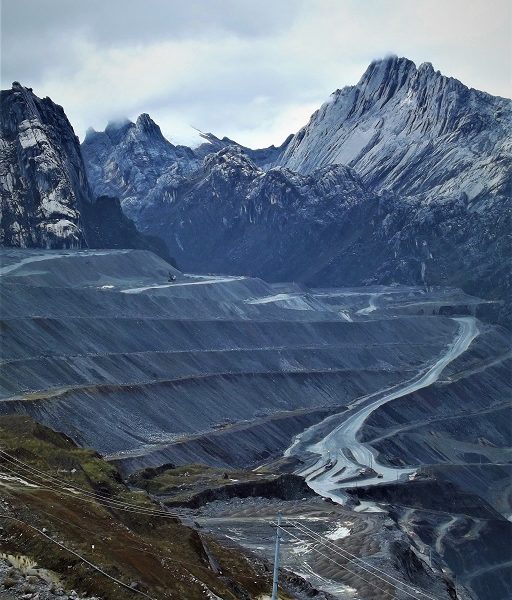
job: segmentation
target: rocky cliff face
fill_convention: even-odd
[[[11,90],[2,91],[0,96],[1,108],[0,170],[1,216],[0,242],[4,245],[49,247],[81,247],[85,242],[85,235],[80,216],[81,207],[91,202],[92,197],[88,186],[78,140],[61,107],[55,104],[48,98],[40,99],[28,89],[15,82]]]
[[[119,247],[150,249],[168,258],[167,248],[159,241],[142,235],[122,212],[118,198],[104,196],[96,200],[89,185],[79,142],[62,108],[48,98],[40,99],[31,90],[15,82],[10,90],[2,91],[0,96],[1,124],[0,149],[0,244],[6,246],[50,248]],[[141,119],[138,125],[152,141],[157,139],[150,120]]]
[[[201,169],[203,161],[206,157],[226,149],[243,152],[256,166],[266,169],[272,167],[285,150],[291,136],[279,147],[272,146],[268,148],[255,150],[245,147],[226,137],[221,139],[210,133],[199,133],[205,141],[194,150],[184,146],[175,146],[164,138],[158,125],[146,114],[141,114],[135,123],[127,120],[109,123],[103,132],[98,132],[90,128],[82,145],[82,150],[90,183],[95,195],[112,195],[121,198],[123,206],[130,214],[139,207],[144,210],[145,205],[152,202],[159,197],[165,198],[169,192],[180,181]]]
[[[313,114],[309,123],[294,136],[279,159],[280,164],[297,171],[307,173],[327,164],[345,164],[354,168],[366,183],[377,189],[388,189],[396,193],[432,200],[464,193],[470,201],[488,194],[504,194],[511,181],[512,163],[512,101],[468,88],[455,79],[444,76],[429,63],[424,63],[417,68],[413,62],[404,58],[390,57],[371,64],[357,85],[337,90],[323,106]]]
[[[141,114],[135,123],[127,120],[115,123],[109,123],[104,132],[99,132],[89,129],[82,145],[82,150],[90,182],[95,194],[119,196],[123,200],[143,199],[158,183],[159,178],[168,170],[188,173],[199,165],[199,160],[191,149],[183,146],[175,146],[164,138],[158,125],[146,114]]]

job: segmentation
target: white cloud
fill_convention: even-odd
[[[125,116],[134,118],[141,112],[149,112],[173,142],[192,143],[198,139],[190,124],[254,147],[281,143],[287,134],[297,130],[334,89],[357,82],[371,59],[393,52],[420,62],[429,61],[446,74],[460,78],[464,83],[497,94],[510,96],[510,5],[508,0],[495,0],[490,11],[488,1],[438,0],[364,0],[267,1],[229,0],[149,0],[143,3],[132,0],[116,0],[73,3],[63,0],[20,0],[2,5],[2,87],[8,86],[14,78],[62,104],[80,137],[89,125],[101,130],[109,119]]]

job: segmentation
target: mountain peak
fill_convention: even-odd
[[[14,82],[11,90],[3,90],[0,95],[0,111],[2,115],[1,147],[5,150],[0,158],[0,192],[2,196],[2,226],[0,230],[0,244],[20,247],[67,248],[80,247],[85,244],[85,237],[80,211],[92,201],[87,183],[80,148],[71,126],[61,107],[53,103],[50,99],[37,97],[31,89]]]
[[[135,124],[137,128],[144,131],[151,132],[157,131],[160,132],[160,128],[153,120],[148,113],[143,113],[138,116]]]
[[[386,86],[389,94],[395,93],[396,89],[402,86],[417,70],[414,62],[404,57],[398,57],[394,54],[381,59],[372,61],[356,87],[362,88],[366,88],[370,94],[374,93],[376,89],[382,86]]]
[[[85,142],[89,142],[94,138],[99,135],[102,135],[92,127],[88,127],[85,134],[84,141]]]
[[[109,121],[105,129],[105,134],[110,138],[112,142],[117,144],[122,138],[125,134],[128,129],[134,125],[130,120],[126,118],[121,119]]]
[[[172,145],[163,135],[160,128],[147,113],[141,113],[137,119],[135,125],[135,131],[139,136],[157,143],[164,143],[167,145]]]
[[[123,118],[110,120],[107,124],[106,129],[107,130],[114,131],[122,129],[128,125],[134,124],[128,119],[129,118],[124,117]]]
[[[369,66],[376,65],[380,66],[383,65],[388,65],[392,68],[395,68],[405,66],[411,66],[415,68],[415,63],[411,60],[406,57],[400,57],[394,53],[390,53],[381,58],[373,59]]]
[[[424,62],[418,67],[418,71],[423,72],[421,71],[432,73],[436,72],[435,71],[433,66],[432,63],[428,62]]]
[[[227,176],[236,172],[241,173],[246,175],[260,173],[260,170],[253,162],[241,147],[229,145],[217,152],[209,155],[204,159],[204,166],[206,171],[211,172],[223,173]]]
[[[418,196],[429,200],[450,196],[455,189],[464,192],[470,199],[505,188],[510,154],[507,142],[510,136],[510,124],[495,115],[511,115],[512,103],[469,88],[456,79],[443,75],[429,63],[423,63],[417,68],[414,62],[404,57],[389,56],[371,63],[358,84],[338,90],[312,117],[309,123],[294,136],[281,157],[281,164],[307,174],[327,164],[338,163],[353,167],[375,190],[389,189],[396,193]],[[475,161],[467,161],[464,148],[476,149]],[[494,164],[504,165],[496,172]],[[487,153],[478,159],[484,148]],[[417,175],[421,164],[421,176]]]

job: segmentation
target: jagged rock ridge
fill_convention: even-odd
[[[1,221],[0,242],[4,245],[49,247],[81,247],[85,241],[83,226],[80,219],[80,210],[87,203],[91,203],[91,195],[87,183],[78,140],[75,136],[62,108],[47,98],[41,100],[28,89],[15,82],[11,90],[2,91],[0,96],[2,125],[0,144],[0,169]]]
[[[333,229],[342,236],[356,219],[377,207],[377,197],[366,189],[357,175],[349,168],[339,165],[328,166],[310,175],[300,175],[278,166],[265,172],[251,161],[240,148],[229,146],[217,153],[207,156],[201,168],[189,176],[169,181],[147,196],[145,203],[125,200],[124,209],[138,224],[142,231],[152,232],[163,237],[186,269],[201,271],[227,271],[262,275],[270,272],[274,280],[314,273],[320,267],[318,237]]]
[[[509,299],[511,286],[507,265],[510,254],[511,109],[511,101],[474,90],[435,71],[429,63],[417,67],[405,58],[391,57],[372,63],[358,84],[336,91],[303,128],[279,148],[251,151],[226,138],[205,134],[208,143],[195,150],[192,159],[170,162],[152,182],[133,196],[132,166],[137,163],[127,143],[119,143],[115,150],[129,175],[126,183],[117,180],[116,192],[123,198],[123,207],[143,231],[160,234],[184,266],[194,270],[252,274],[271,280],[298,280],[317,285],[335,285],[397,282],[430,285],[461,285],[465,290],[499,299]],[[339,180],[351,181],[358,189],[347,203],[346,188]],[[87,158],[90,151],[87,140],[83,147]],[[155,164],[147,151],[146,163]]]
[[[92,187],[97,195],[111,195],[126,198],[142,197],[157,184],[159,177],[168,169],[187,172],[198,166],[199,160],[191,149],[183,146],[175,146],[164,138],[158,125],[146,114],[141,114],[135,124],[128,120],[109,123],[104,132],[99,132],[89,129],[82,145],[82,149]]]
[[[113,248],[124,247],[150,249],[169,259],[166,246],[159,241],[139,234],[135,226],[122,212],[118,198],[105,195],[95,198],[89,185],[79,142],[62,108],[48,98],[40,99],[29,89],[14,81],[12,89],[1,92],[0,180],[0,244],[6,246],[56,248],[108,247]],[[154,142],[156,135],[152,130],[151,121],[140,118],[140,126]]]
[[[388,189],[400,194],[433,200],[464,193],[470,201],[487,193],[505,193],[511,181],[512,163],[512,106],[511,101],[468,88],[458,80],[444,76],[429,63],[424,63],[417,68],[413,62],[404,58],[390,57],[371,64],[357,85],[335,91],[327,102],[311,117],[310,122],[294,136],[279,159],[280,164],[306,174],[322,165],[342,163],[353,167],[362,177],[365,182],[378,189]]]
[[[314,284],[409,283],[461,285],[465,290],[500,299],[509,298],[511,286],[507,265],[510,255],[511,102],[467,87],[460,82],[442,75],[427,63],[417,67],[405,58],[389,57],[371,64],[358,84],[336,91],[303,128],[280,147],[252,151],[229,139],[204,134],[207,144],[176,157],[176,148],[159,138],[155,147],[168,149],[155,155],[144,141],[137,146],[145,152],[133,152],[130,140],[140,125],[126,122],[102,160],[99,141],[112,135],[113,124],[102,134],[90,135],[83,145],[87,167],[96,191],[114,185],[112,191],[121,197],[125,211],[143,231],[160,234],[184,266],[194,270],[253,274],[271,280],[299,280]],[[357,201],[346,202],[345,188],[334,181],[341,176],[357,182]],[[124,177],[97,177],[99,158],[104,172],[117,173],[121,164]],[[139,178],[139,163],[144,165],[144,176]]]
[[[292,135],[280,146],[255,150],[245,147],[226,137],[220,139],[213,134],[200,132],[201,136],[205,141],[194,149],[183,146],[175,146],[164,138],[159,127],[146,113],[140,115],[134,123],[127,119],[117,122],[110,122],[102,133],[90,128],[87,132],[82,148],[89,180],[96,195],[112,195],[120,197],[124,206],[142,206],[156,196],[166,196],[176,183],[200,169],[203,161],[207,156],[226,149],[241,150],[258,166],[264,169],[272,167],[283,153]]]

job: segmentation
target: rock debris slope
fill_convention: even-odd
[[[457,328],[452,319],[409,316],[377,321],[356,313],[369,305],[368,290],[313,292],[293,286],[272,286],[260,280],[236,277],[198,277],[179,274],[175,283],[167,283],[168,264],[154,255],[143,251],[52,251],[2,250],[2,375],[0,379],[0,412],[27,412],[42,423],[65,430],[80,443],[127,460],[127,468],[169,461],[205,463],[222,466],[235,461],[241,466],[252,465],[286,447],[292,435],[353,398],[403,380],[442,351]],[[423,301],[426,295],[414,287],[393,290],[404,299]],[[453,295],[436,301],[439,308],[454,301]],[[243,421],[243,429],[221,427]],[[465,297],[456,301],[471,305],[476,300]],[[410,350],[411,334],[420,342]]]
[[[314,289],[295,284],[268,284],[262,280],[239,276],[203,276],[183,274],[152,253],[138,250],[52,250],[5,248],[0,251],[1,342],[0,413],[28,415],[51,428],[63,431],[81,446],[92,447],[114,462],[125,475],[147,466],[205,464],[218,468],[272,466],[303,470],[312,457],[307,436],[318,433],[321,439],[350,416],[353,404],[404,388],[446,357],[461,333],[455,315],[465,315],[479,333],[467,350],[445,368],[436,382],[377,407],[360,429],[359,441],[376,449],[376,460],[369,465],[364,454],[351,457],[361,466],[352,475],[337,463],[346,448],[326,456],[316,481],[327,475],[335,486],[350,487],[348,477],[359,484],[351,493],[377,502],[417,534],[414,541],[427,557],[426,544],[437,548],[434,563],[447,566],[483,600],[507,599],[506,583],[510,573],[507,551],[504,547],[510,515],[509,454],[510,432],[504,428],[510,391],[510,355],[507,331],[476,320],[488,303],[452,289],[394,286]],[[369,486],[382,464],[403,472],[399,483]],[[396,569],[411,578],[426,568],[397,562]],[[304,451],[282,458],[296,436],[305,444]],[[448,526],[454,518],[459,526],[473,522],[470,539]],[[474,568],[478,544],[486,546],[477,577]],[[423,476],[419,487],[402,475],[413,471]],[[377,559],[384,565],[397,553],[392,548]],[[380,523],[379,536],[384,543],[387,529]],[[168,283],[169,270],[177,279]],[[280,505],[267,506],[275,514]],[[361,598],[376,597],[361,591]],[[328,577],[336,572],[320,569]]]

